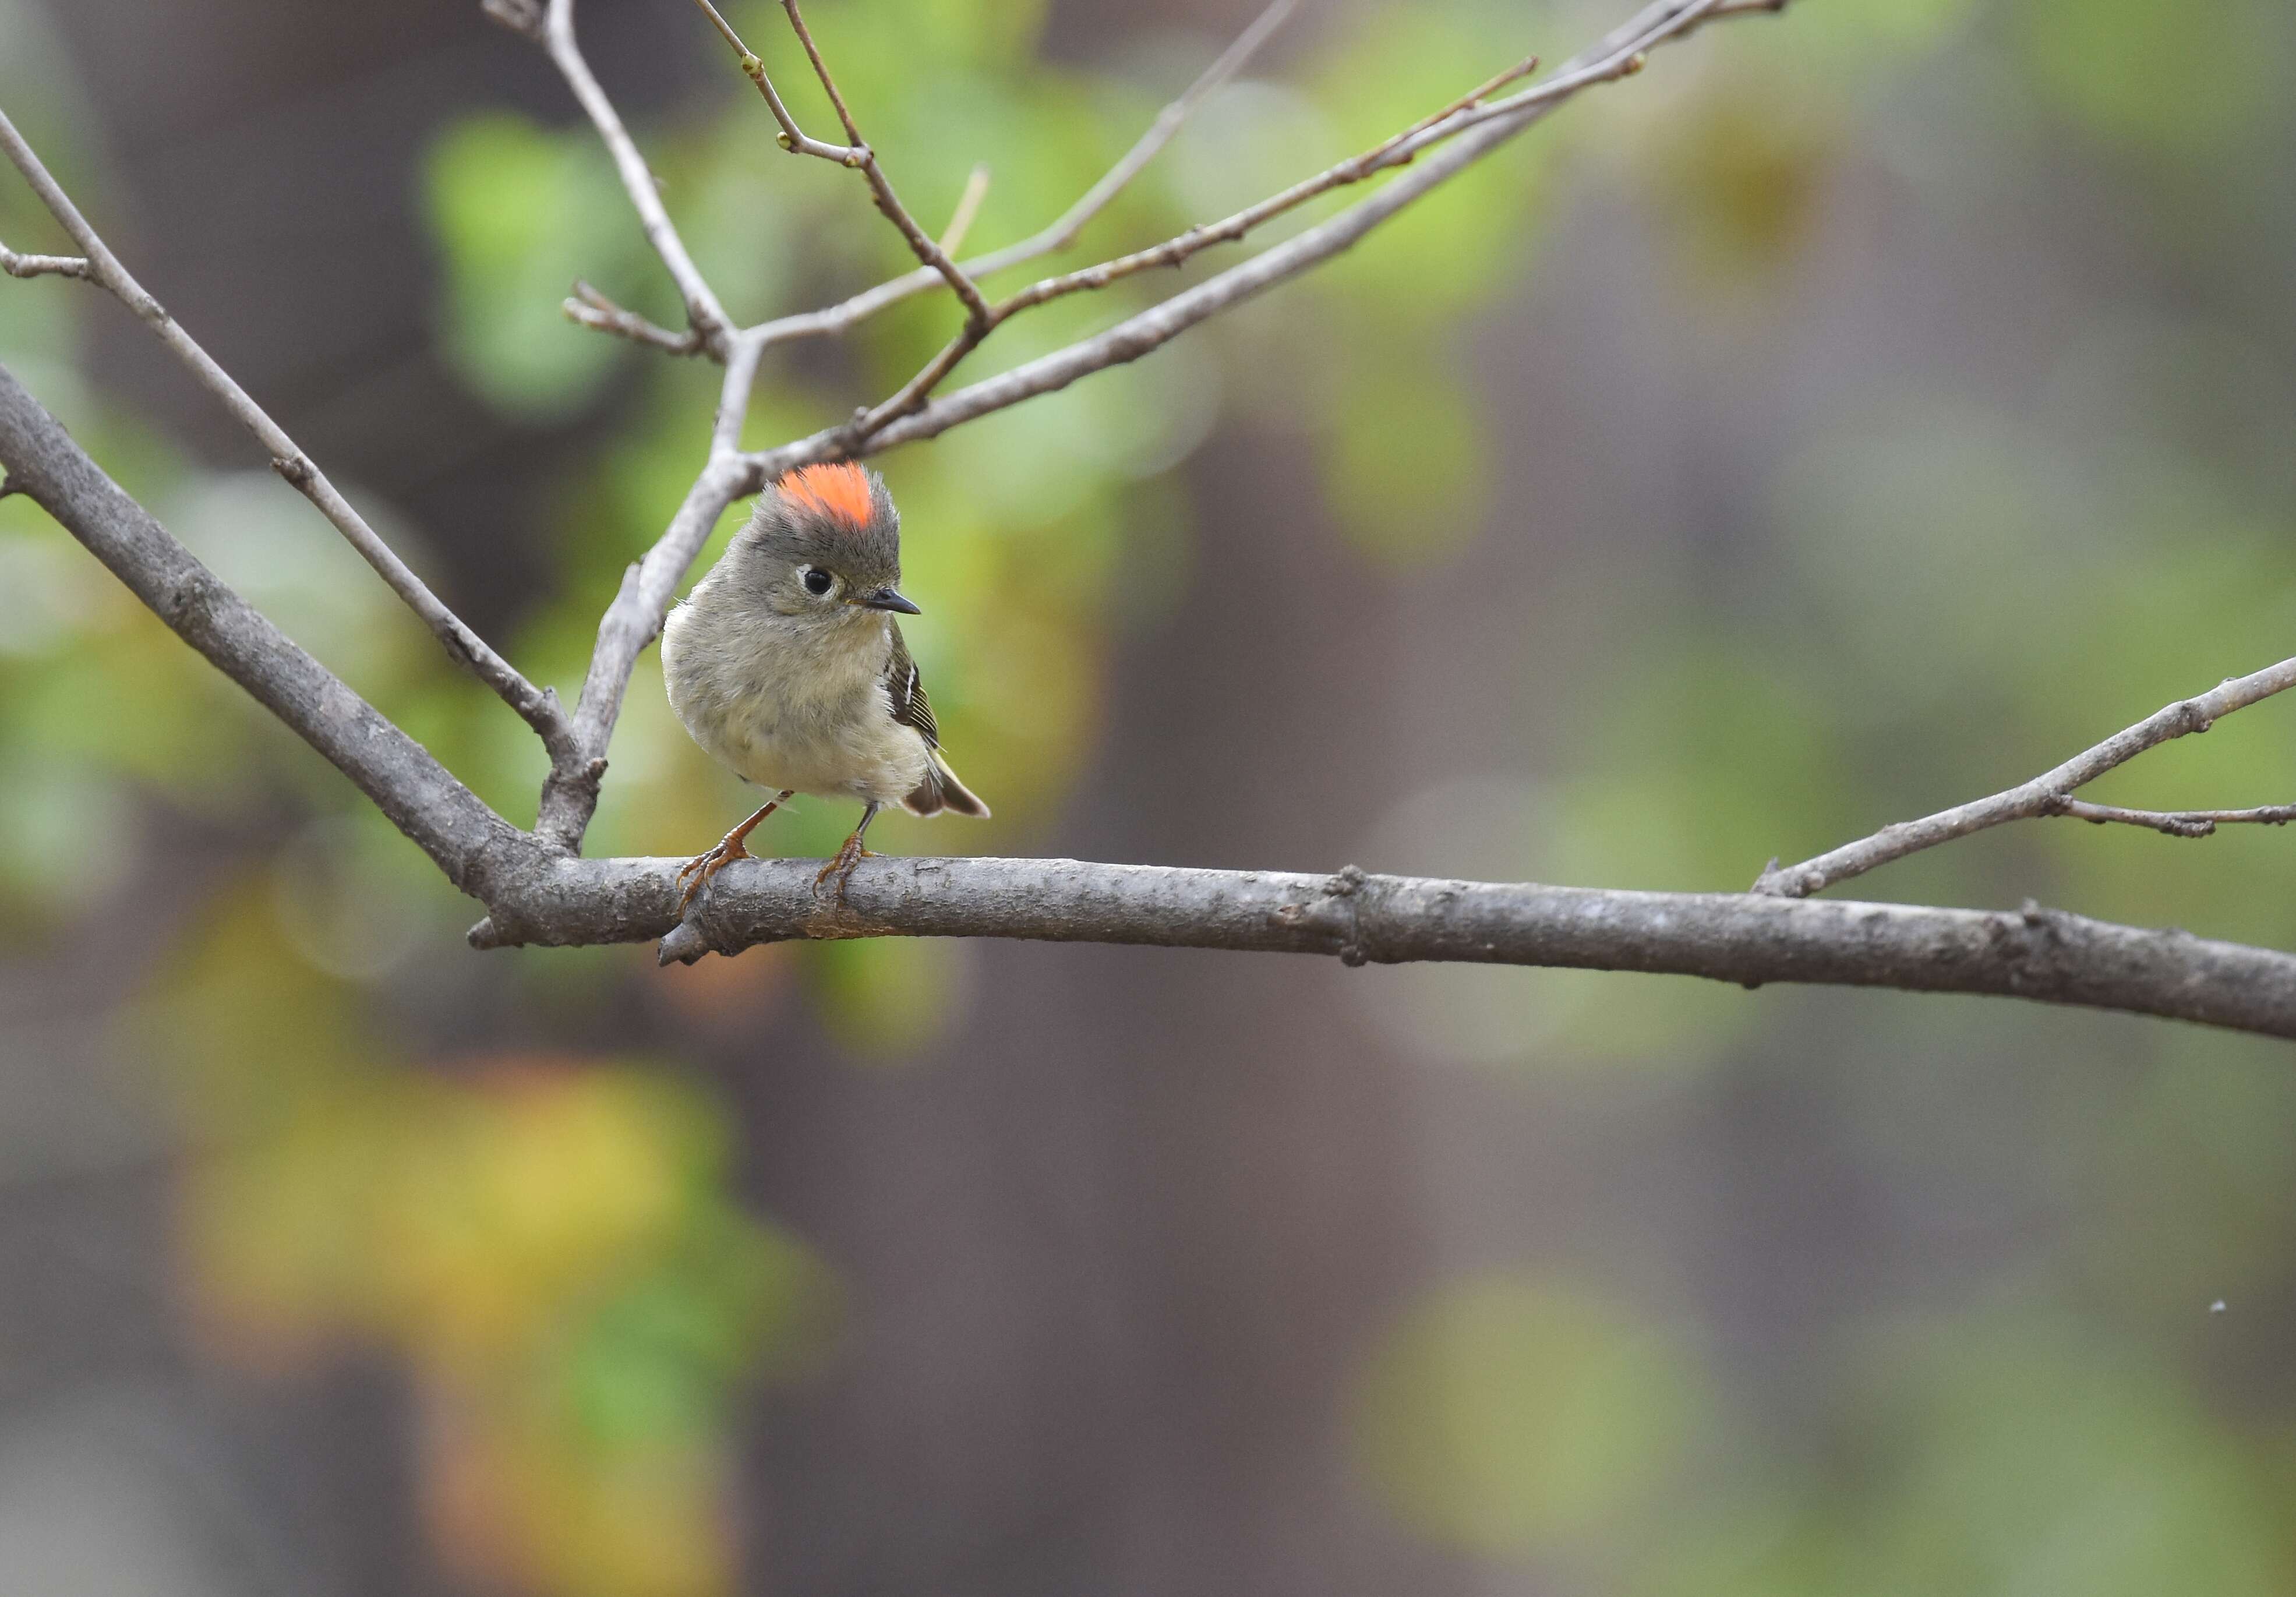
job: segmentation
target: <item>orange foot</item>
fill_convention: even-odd
[[[726,865],[737,860],[752,857],[746,849],[740,834],[730,834],[709,850],[690,861],[678,871],[676,880],[687,883],[679,902],[678,912],[681,918],[710,879]]]
[[[841,900],[845,894],[851,873],[861,859],[879,856],[863,846],[861,833],[857,831],[841,847],[837,856],[816,874],[816,891],[833,875],[838,878],[837,896]]]

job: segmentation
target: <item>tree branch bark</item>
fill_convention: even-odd
[[[2003,995],[2171,1018],[2281,1037],[2296,1037],[2296,955],[2200,938],[2178,930],[2143,930],[2033,906],[2010,913],[1728,894],[1667,893],[1377,876],[1349,867],[1333,875],[1168,868],[1050,859],[868,857],[855,869],[841,901],[821,895],[811,860],[741,861],[725,869],[682,923],[675,860],[554,857],[525,872],[472,936],[474,944],[634,942],[665,935],[663,963],[781,940],[896,936],[990,938],[1328,954],[1351,964],[1439,961],[1693,975],[1748,986],[1792,982]]]

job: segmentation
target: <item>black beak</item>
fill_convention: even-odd
[[[914,616],[922,613],[921,609],[892,587],[886,586],[857,602],[865,607],[880,610],[892,611]]]

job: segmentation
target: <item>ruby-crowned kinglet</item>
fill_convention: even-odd
[[[719,868],[748,855],[742,839],[777,806],[797,793],[857,798],[865,806],[860,823],[816,884],[866,857],[863,836],[879,809],[896,801],[920,816],[944,811],[985,818],[990,811],[956,776],[939,749],[938,730],[918,672],[890,612],[920,613],[900,592],[898,514],[882,481],[862,467],[848,463],[803,467],[765,490],[750,521],[693,591],[667,618],[660,646],[669,704],[696,741],[721,764],[776,796],[684,868],[681,912]]]

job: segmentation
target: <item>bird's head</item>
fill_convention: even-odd
[[[809,465],[787,474],[764,491],[750,520],[728,552],[742,587],[750,597],[786,617],[830,622],[859,620],[879,610],[916,615],[918,608],[899,593],[899,517],[882,479],[859,465],[849,463]]]

